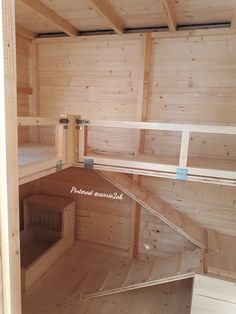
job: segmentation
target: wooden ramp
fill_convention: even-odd
[[[177,255],[165,258],[153,258],[150,260],[134,260],[120,261],[119,263],[115,263],[108,269],[95,270],[97,272],[90,272],[80,287],[75,292],[73,295],[74,298],[93,298],[146,287],[189,278],[194,277],[195,273],[203,271],[203,254],[201,249],[197,249],[192,252],[185,252],[177,254]]]
[[[194,279],[192,299],[191,314],[236,314],[236,284],[228,281],[215,278],[204,275],[197,274]]]
[[[98,171],[99,174],[110,182],[134,200],[140,204],[152,214],[167,224],[185,237],[200,248],[205,249],[207,248],[207,234],[205,229],[189,218],[182,213],[174,209],[171,205],[166,203],[159,198],[154,194],[149,191],[144,187],[139,185],[132,180],[132,178],[125,174],[110,172]]]

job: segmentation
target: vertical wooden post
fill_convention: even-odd
[[[142,66],[140,72],[140,81],[138,98],[137,117],[137,121],[147,122],[149,93],[150,81],[151,62],[152,56],[152,37],[151,32],[143,35],[141,46],[142,52],[141,50]],[[140,220],[141,214],[141,207],[139,204],[132,200],[131,207],[131,218],[130,241],[129,252],[131,257],[136,258],[138,257],[139,247]],[[145,152],[145,130],[140,130],[139,146],[138,150],[141,155]],[[133,179],[136,183],[141,184],[141,176],[135,175],[134,174]]]
[[[0,100],[0,147],[1,151],[0,156],[0,225],[1,269],[2,273],[1,282],[2,289],[1,293],[2,301],[3,313],[10,314],[21,314],[21,295],[20,272],[20,252],[19,229],[19,211],[18,180],[17,142],[17,123],[16,74],[15,26],[14,0],[2,0],[0,8]]]
[[[188,156],[189,146],[190,136],[190,132],[188,131],[183,131],[182,134],[181,147],[179,163],[179,167],[184,168],[188,167],[187,166]]]
[[[62,160],[63,164],[65,162],[66,158],[66,132],[68,132],[64,129],[64,125],[59,123],[56,127],[56,144],[57,158]]]
[[[83,162],[85,157],[87,153],[87,140],[88,130],[86,125],[82,125],[84,126],[80,126],[79,133],[79,162]]]
[[[38,78],[39,71],[38,68],[38,45],[33,39],[31,43],[29,43],[30,47],[30,62],[29,67],[30,71],[29,75],[30,83],[32,90],[32,97],[29,110],[30,116],[38,116],[39,114],[38,92],[39,85]]]
[[[76,128],[76,120],[77,116],[73,115],[68,115],[69,123],[67,133],[67,147],[66,151],[67,153],[66,159],[66,163],[71,164],[72,164],[78,161],[78,131]]]

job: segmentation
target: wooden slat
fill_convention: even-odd
[[[28,39],[33,40],[36,36],[37,35],[33,32],[29,30],[23,26],[18,23],[16,23],[16,33]]]
[[[124,31],[122,24],[118,17],[114,16],[110,11],[107,6],[107,5],[104,0],[88,0],[88,1],[95,10],[100,14],[102,18],[108,22],[108,23],[117,34],[122,34]]]
[[[42,125],[56,125],[58,123],[59,119],[54,118],[40,117],[19,117],[17,118],[18,126],[25,126]]]
[[[1,148],[0,159],[0,246],[1,273],[0,286],[1,295],[0,306],[3,310],[0,307],[0,313],[15,314],[21,314],[21,297],[20,274],[20,260],[19,221],[19,206],[18,183],[17,150],[17,107],[16,88],[17,84],[16,79],[16,68],[15,29],[14,0],[2,0],[0,7],[0,36],[1,40],[0,51],[0,88],[1,92],[0,97],[0,146]]]
[[[20,0],[23,2],[39,14],[47,19],[61,30],[70,36],[75,37],[78,35],[78,30],[77,30],[69,23],[56,14],[56,13],[47,6],[40,1],[38,0]]]
[[[127,175],[110,172],[99,171],[98,173],[102,175],[106,179],[141,205],[151,213],[155,216],[163,221],[167,224],[172,228],[181,234],[195,244],[201,248],[206,249],[207,247],[206,234],[206,230],[181,213],[176,210],[170,205],[164,202],[156,196],[143,187],[141,185],[140,187],[131,180]]]
[[[132,129],[145,129],[152,130],[175,131],[186,131],[198,133],[205,133],[226,134],[236,134],[236,126],[220,125],[206,125],[202,124],[172,123],[147,122],[129,121],[96,120],[89,120],[89,125],[94,126],[112,127]]]
[[[109,271],[91,272],[87,277],[80,291],[82,291],[82,297],[87,298],[93,298],[142,288],[174,281],[182,280],[188,278],[192,278],[196,272],[202,272],[202,251],[198,248],[196,251],[190,252],[186,252],[165,258],[155,258],[149,261],[133,260],[130,263],[114,264]],[[75,292],[75,296],[80,295],[79,293]]]
[[[173,6],[173,2],[170,0],[161,0],[162,2],[162,4],[166,17],[169,29],[171,32],[175,32],[176,30],[176,21],[175,14]]]

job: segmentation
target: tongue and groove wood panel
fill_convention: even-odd
[[[235,283],[207,276],[201,275],[196,275],[194,281],[192,303],[191,310],[191,314],[234,314],[236,311],[236,285]]]

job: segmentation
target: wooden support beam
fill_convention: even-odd
[[[138,99],[137,116],[137,120],[143,122],[147,121],[150,80],[151,65],[152,51],[152,38],[151,33],[146,33],[148,34],[144,34],[141,43],[141,60],[140,77],[140,81]],[[141,214],[141,205],[132,199],[131,208],[131,213],[130,246],[129,250],[131,257],[136,258],[138,257],[139,247],[140,220]],[[138,151],[141,155],[145,153],[145,136],[146,130],[140,130],[139,137],[139,144]],[[133,179],[135,183],[141,184],[141,176],[134,175]]]
[[[138,203],[134,200],[132,200],[131,203],[131,222],[130,235],[129,250],[129,254],[131,258],[137,258],[139,253],[139,243],[140,227],[141,211],[141,207],[139,203]]]
[[[47,6],[40,1],[38,0],[20,0],[27,5],[36,12],[47,19],[61,30],[70,36],[75,37],[78,35],[78,30],[74,28],[71,24],[66,21],[59,16],[52,10]]]
[[[39,116],[40,111],[39,108],[39,77],[38,58],[38,44],[34,41],[33,41],[30,46],[30,53],[29,72],[29,76],[30,84],[32,88],[32,99],[30,103],[30,109],[29,107],[30,116]]]
[[[67,133],[67,139],[66,143],[67,147],[66,152],[66,163],[70,164],[74,163],[78,161],[78,131],[76,128],[76,118],[78,118],[74,115],[68,115],[69,123]]]
[[[146,33],[148,34],[143,34],[143,36],[141,44],[141,58],[140,79],[140,83],[139,87],[138,100],[137,119],[138,121],[145,122],[147,121],[148,107],[149,94],[150,80],[151,65],[152,57],[152,34],[150,33]],[[140,143],[140,148],[142,151],[144,144],[141,140]]]
[[[235,11],[231,21],[231,27],[234,31],[236,28],[236,9]]]
[[[32,39],[36,38],[36,34],[33,32],[29,30],[23,26],[18,23],[16,23],[16,34],[17,34],[26,38],[30,40],[34,40]]]
[[[0,312],[5,314],[21,314],[20,256],[19,225],[19,207],[18,184],[18,167],[17,144],[17,122],[16,67],[15,27],[15,21],[14,0],[2,0],[0,7],[0,91],[0,145],[1,149],[0,158],[0,253],[1,275],[0,286],[1,295]]]
[[[185,168],[187,167],[188,156],[189,146],[190,136],[190,132],[188,131],[184,131],[182,132],[181,149],[180,154],[179,165],[180,167]]]
[[[176,21],[175,14],[172,1],[170,0],[160,0],[162,1],[162,5],[166,16],[167,22],[169,29],[171,32],[175,32],[176,30]]]
[[[107,5],[104,0],[89,0],[87,1],[91,4],[92,8],[96,10],[104,20],[106,20],[111,27],[117,34],[121,34],[124,33],[124,28],[123,30],[122,24],[118,17],[113,15],[108,8]]]
[[[207,249],[207,241],[206,230],[195,222],[193,221],[182,213],[174,209],[171,205],[166,203],[160,199],[154,194],[149,191],[144,187],[134,183],[132,179],[126,175],[112,172],[98,171],[99,174],[110,182],[138,203],[145,208],[152,214],[164,222],[176,231],[183,235],[186,238],[199,247],[203,249]]]

